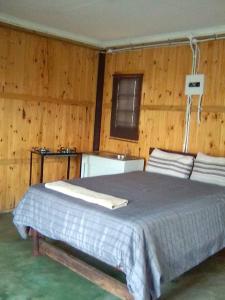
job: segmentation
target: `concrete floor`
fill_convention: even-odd
[[[46,257],[32,257],[31,252],[31,245],[30,241],[24,241],[18,235],[12,223],[12,218],[10,214],[0,214],[0,300],[33,300],[37,299],[46,300],[114,300],[118,299],[98,287],[62,266]],[[163,296],[159,299],[164,300],[225,300],[225,252],[217,255],[211,258],[196,268],[185,274],[173,282],[166,285],[163,289]]]

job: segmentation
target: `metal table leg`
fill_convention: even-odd
[[[33,154],[31,151],[30,156],[30,175],[29,182],[29,186],[31,186],[32,180],[32,162]]]
[[[44,155],[41,155],[41,164],[40,177],[40,183],[44,182],[43,181],[43,175],[44,161]]]
[[[69,179],[70,175],[70,156],[68,156],[68,160],[67,169],[67,179]]]

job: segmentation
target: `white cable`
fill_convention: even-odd
[[[186,113],[185,124],[185,133],[184,137],[183,152],[187,152],[188,150],[189,138],[190,126],[190,122],[191,110],[192,100],[191,96],[188,96],[187,99]]]
[[[202,95],[199,96],[198,104],[197,117],[197,121],[198,125],[200,125],[201,119],[202,104]]]
[[[200,125],[201,119],[202,103],[202,95],[199,95],[198,105],[197,114],[197,124]],[[198,45],[197,44],[196,42],[196,63],[197,67],[196,72],[197,74],[199,70],[200,60],[200,49]]]
[[[187,139],[186,152],[188,152],[189,141],[190,131],[191,115],[192,98],[191,96],[190,96],[189,100],[188,109],[188,126],[187,135]]]
[[[188,134],[188,128],[190,123],[189,122],[190,118],[189,120],[189,98],[188,96],[187,103],[186,113],[185,128],[185,136],[184,140],[183,151],[186,152],[187,150]]]
[[[191,113],[192,99],[192,95],[188,95],[187,98],[186,114],[185,123],[185,131],[183,148],[183,152],[188,152],[189,140],[190,131]],[[192,75],[193,75],[197,74],[199,70],[200,60],[200,49],[197,43],[197,40],[190,37],[190,45],[192,52]],[[201,120],[202,102],[202,95],[199,96],[198,104],[197,119],[198,125],[199,125]]]
[[[188,95],[187,100],[186,112],[185,123],[185,131],[183,148],[183,152],[187,152],[188,150],[189,141],[190,125],[191,110],[192,98],[190,95]],[[196,44],[193,43],[193,40],[191,36],[190,39],[190,45],[192,52],[192,74],[195,74],[196,70],[196,62],[197,58],[196,53]]]
[[[189,141],[190,131],[191,113],[192,98],[190,95],[188,106],[188,119],[187,134],[186,145],[185,152],[188,152]]]
[[[181,39],[181,40],[172,40],[166,39],[168,40],[160,40],[156,42],[152,42],[139,44],[131,44],[124,46],[120,48],[104,48],[106,49],[102,50],[103,52],[105,51],[109,53],[113,53],[127,51],[143,49],[148,48],[162,47],[166,47],[180,45],[186,45],[190,44],[190,41]],[[220,36],[216,36],[215,34],[210,35],[210,36],[203,38],[202,39],[200,35],[198,38],[195,38],[198,43],[201,43],[211,41],[220,40],[224,40],[225,38],[224,34]]]
[[[192,36],[190,39],[190,45],[192,52],[192,74],[194,74],[195,68],[195,51],[192,41]]]
[[[198,45],[197,46],[197,55],[198,55],[197,59],[198,63],[197,64],[197,68],[196,73],[198,73],[200,64],[200,49]]]

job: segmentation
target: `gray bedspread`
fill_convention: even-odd
[[[42,185],[31,186],[14,212],[14,223],[22,236],[26,238],[25,226],[31,226],[48,237],[62,241],[124,271],[127,281],[128,288],[136,300],[146,300],[159,298],[161,291],[161,285],[165,282],[173,279],[196,265],[225,246],[225,188],[217,186],[162,175],[143,172],[133,172],[125,174],[94,177],[75,180],[70,182],[95,191],[129,199],[128,206],[115,210],[111,210],[47,189]]]

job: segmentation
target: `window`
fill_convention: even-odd
[[[125,139],[138,140],[139,130],[139,121],[140,105],[141,91],[143,75],[141,74],[134,74],[130,75],[113,75],[113,84],[112,105],[111,122],[110,135],[113,137],[121,138]]]

